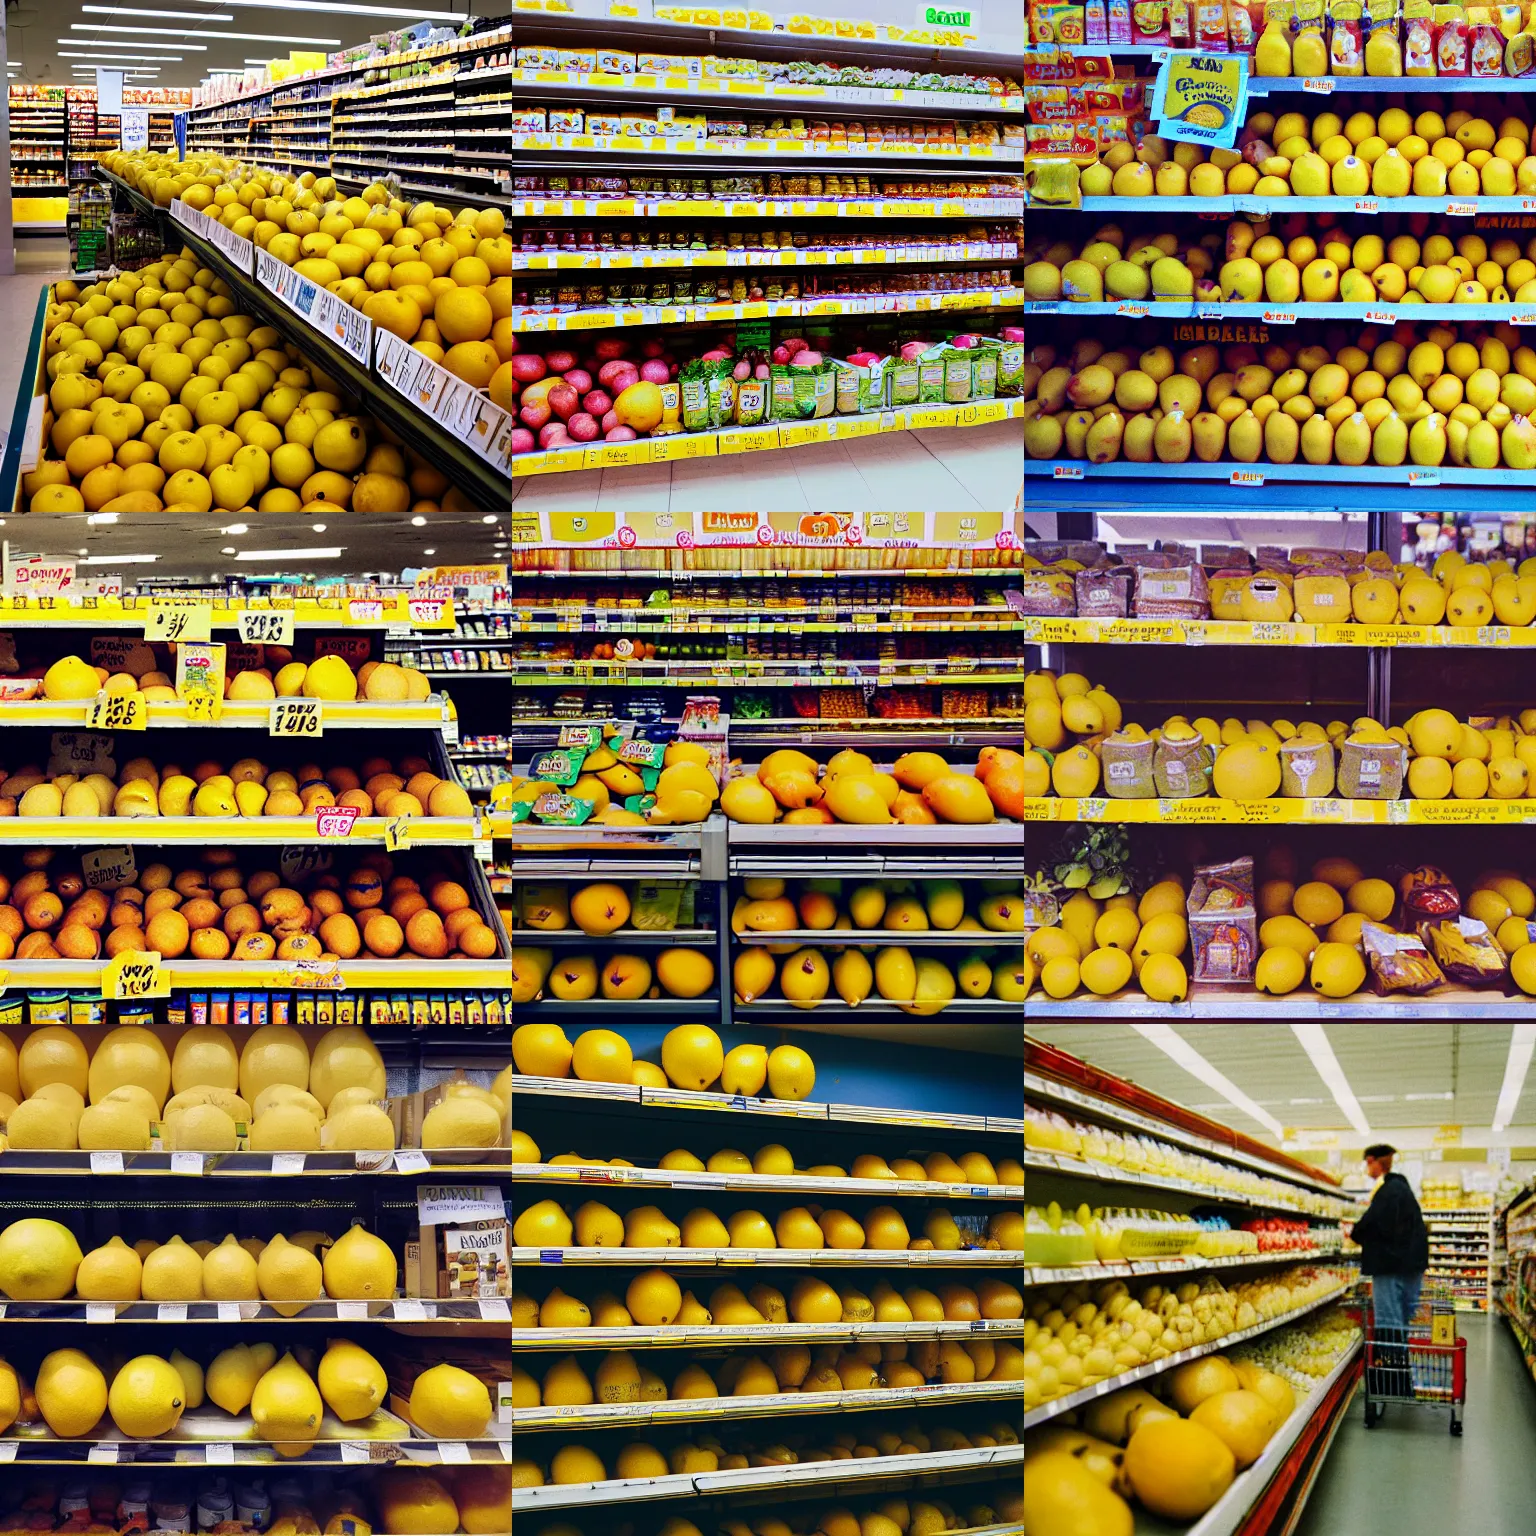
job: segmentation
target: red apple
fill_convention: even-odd
[[[572,368],[565,371],[565,381],[578,391],[580,395],[585,396],[593,387],[593,376],[589,371],[583,368]]]
[[[643,363],[640,370],[640,376],[642,380],[658,384],[668,382],[671,375],[668,365],[660,359],[652,358]]]
[[[546,449],[566,445],[570,439],[563,423],[551,421],[542,428],[539,433],[539,440],[540,446]]]
[[[536,431],[542,429],[549,421],[552,414],[547,399],[526,403],[520,408],[519,416],[525,426]]]
[[[525,427],[514,427],[510,433],[511,451],[515,454],[530,452],[537,446],[535,435]]]
[[[636,367],[630,363],[621,363],[603,384],[616,399],[627,389],[639,381],[640,376]]]
[[[511,363],[514,379],[524,383],[532,383],[544,377],[547,370],[543,356],[534,353],[514,354]]]
[[[605,434],[619,425],[615,410],[610,409],[601,416],[600,424]]]
[[[616,425],[605,432],[605,440],[610,442],[629,441],[636,440],[637,435],[632,428],[622,425]]]
[[[654,358],[662,356],[665,350],[665,343],[659,339],[653,338],[644,342],[641,349],[642,358]]]
[[[771,356],[772,363],[778,365],[786,365],[790,362],[792,355],[785,345],[780,344],[773,349]]]
[[[595,440],[599,435],[599,425],[597,420],[588,412],[578,412],[570,417],[566,425],[570,435],[576,442],[587,442]]]
[[[608,393],[600,389],[593,389],[582,400],[582,410],[600,419],[603,415],[613,407],[613,399]]]
[[[623,357],[627,349],[627,342],[623,337],[616,338],[604,338],[597,341],[595,351],[597,358],[603,361],[614,360]]]
[[[549,407],[560,420],[565,421],[579,408],[580,398],[576,390],[567,383],[560,383],[551,388],[546,397]]]
[[[562,349],[549,352],[545,354],[545,363],[550,372],[564,374],[567,370],[576,367],[576,358],[574,353],[567,349]]]

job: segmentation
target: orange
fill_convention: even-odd
[[[105,953],[109,958],[130,950],[145,951],[149,946],[145,932],[140,927],[124,925],[113,928],[106,941]]]
[[[469,907],[470,899],[466,890],[456,882],[448,881],[441,881],[432,886],[430,893],[431,904],[444,915]]]
[[[442,922],[435,912],[421,911],[412,916],[406,926],[405,934],[406,942],[414,954],[429,958],[444,958],[448,954],[449,946]]]
[[[57,895],[48,891],[43,891],[27,899],[23,909],[23,915],[27,928],[35,930],[46,930],[58,923],[63,913],[63,903]]]
[[[190,942],[190,952],[194,958],[204,960],[222,960],[229,956],[231,948],[229,937],[219,928],[200,928],[192,932]]]
[[[328,917],[322,922],[319,932],[320,940],[326,949],[345,959],[352,959],[358,955],[362,941],[357,925],[353,918],[343,913],[337,913]]]
[[[234,958],[238,960],[264,961],[272,958],[276,951],[276,942],[270,934],[262,933],[249,933],[241,937],[234,947]]]
[[[394,916],[376,910],[364,919],[362,934],[363,941],[371,954],[384,958],[391,958],[399,953],[405,941],[400,922]]]
[[[216,901],[205,897],[197,897],[187,902],[179,910],[190,928],[194,930],[209,928],[217,924],[222,916],[222,910]]]
[[[165,910],[150,919],[146,931],[150,949],[158,952],[167,959],[176,958],[186,953],[190,938],[190,928],[186,918],[177,910]]]
[[[74,923],[61,926],[57,938],[57,948],[64,957],[74,959],[95,959],[101,950],[99,936],[93,929],[82,924]]]
[[[465,955],[475,958],[491,958],[496,954],[497,942],[495,932],[482,921],[477,919],[472,923],[466,926],[457,936],[458,945]]]

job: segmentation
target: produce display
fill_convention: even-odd
[[[188,208],[213,218],[351,305],[470,385],[504,404],[510,404],[511,308],[511,246],[502,212],[495,208],[451,208],[399,198],[375,181],[355,197],[341,197],[335,178],[304,170],[297,178],[216,156],[178,157],[146,151],[109,153],[101,163],[163,208],[178,199]]]
[[[336,384],[304,363],[301,348],[237,310],[226,285],[187,251],[102,282],[58,282],[44,320],[48,405],[44,412],[42,459],[22,480],[31,511],[388,511],[473,510],[440,472],[388,438],[366,417],[351,412]]]
[[[1182,1522],[1197,1520],[1227,1490],[1236,1475],[1261,1457],[1267,1444],[1359,1337],[1359,1330],[1336,1309],[1329,1309],[1241,1344],[1229,1354],[1210,1354],[1179,1366],[1149,1383],[1158,1393],[1131,1386],[1095,1400],[1083,1414],[1083,1428],[1049,1425],[1027,1433],[1023,1507],[1048,1530],[1069,1512],[1093,1511],[1097,1529],[1131,1532],[1135,1520],[1128,1499],[1167,1519]],[[1138,1323],[1160,1320],[1121,1287],[1115,1297]],[[1189,1303],[1218,1305],[1216,1298],[1205,1293]],[[1087,1313],[1099,1313],[1094,1303],[1082,1304]]]
[[[1116,1207],[1094,1211],[1085,1206],[1067,1213],[1054,1201],[1047,1208],[1025,1207],[1025,1263],[1047,1267],[1121,1263],[1146,1258],[1197,1257],[1207,1259],[1231,1259],[1278,1252],[1307,1256],[1334,1251],[1338,1245],[1338,1230],[1279,1217],[1253,1218],[1234,1229],[1220,1212],[1204,1212],[1198,1217]]]
[[[514,178],[515,192],[533,201],[532,213],[572,212],[594,210],[603,203],[634,199],[667,202],[665,213],[681,213],[685,204],[702,216],[742,206],[743,211],[757,211],[752,204],[771,203],[759,211],[775,216],[799,209],[802,216],[843,215],[843,205],[859,198],[880,201],[873,214],[926,213],[938,202],[956,198],[973,205],[999,201],[998,213],[1019,213],[1024,187],[1020,177],[994,171],[982,174],[968,168],[942,180],[864,172],[840,174],[828,171],[799,175],[792,172],[744,173],[705,176],[628,173],[594,175],[538,172],[529,161]],[[548,199],[558,200],[559,207],[549,207]]]

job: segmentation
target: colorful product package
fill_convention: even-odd
[[[892,407],[916,403],[919,398],[920,387],[919,364],[915,359],[910,361],[897,358],[892,360],[887,370],[887,404]]]
[[[1293,73],[1299,77],[1321,77],[1329,74],[1329,55],[1325,35],[1325,0],[1295,0],[1295,34],[1292,41]]]
[[[1107,45],[1109,41],[1108,30],[1108,18],[1105,0],[1085,0],[1085,41],[1090,45]]]
[[[1403,72],[1402,48],[1399,33],[1398,0],[1368,0],[1367,9],[1368,26],[1364,54],[1366,75],[1379,78],[1400,77]]]
[[[1361,0],[1331,0],[1329,7],[1329,38],[1330,72],[1337,76],[1361,76],[1364,71],[1364,62],[1361,18],[1362,12]]]
[[[835,375],[835,409],[840,414],[852,414],[882,409],[885,402],[885,371],[891,359],[883,358],[871,364],[857,364],[834,358],[832,362]]]
[[[1186,49],[1190,48],[1193,32],[1193,27],[1190,0],[1168,0],[1168,18],[1169,40],[1172,47]]]
[[[1475,8],[1468,12],[1469,30],[1469,71],[1472,78],[1502,77],[1505,45],[1506,41],[1491,11],[1486,8]]]
[[[1132,0],[1132,46],[1165,46],[1170,42],[1169,0]]]
[[[1429,25],[1433,36],[1433,50],[1428,69],[1424,68],[1422,58],[1416,60],[1418,73],[1422,75],[1444,75],[1450,77],[1465,77],[1470,71],[1469,32],[1464,11],[1459,4],[1445,4],[1432,7]],[[1420,31],[1426,24],[1421,16],[1424,0],[1413,0],[1414,18],[1410,25]]]
[[[742,426],[753,426],[762,423],[766,417],[768,406],[769,380],[749,379],[738,383],[736,387],[735,416],[736,424]]]
[[[1251,983],[1259,952],[1252,858],[1247,856],[1227,863],[1196,867],[1191,890],[1186,903],[1189,939],[1193,954],[1191,981],[1228,984]]]
[[[1230,51],[1245,53],[1252,57],[1265,24],[1265,9],[1263,0],[1227,0],[1227,23]]]
[[[1130,0],[1108,0],[1108,41],[1110,45],[1129,45],[1132,34],[1130,10]]]
[[[1194,23],[1195,29],[1194,46],[1199,52],[1226,54],[1229,50],[1228,22],[1226,0],[1196,0],[1194,7]]]
[[[830,361],[810,368],[776,364],[771,367],[771,406],[773,419],[792,422],[823,418],[833,413],[836,405],[836,372]]]

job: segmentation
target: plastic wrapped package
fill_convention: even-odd
[[[1399,906],[1396,926],[1403,931],[1416,931],[1422,935],[1424,925],[1455,918],[1461,913],[1459,894],[1449,874],[1440,867],[1424,864],[1403,872],[1398,881]]]
[[[1157,796],[1169,799],[1196,798],[1209,795],[1211,787],[1212,753],[1202,737],[1195,731],[1186,739],[1172,738],[1164,730],[1154,753],[1154,780]]]
[[[1422,940],[1415,933],[1396,933],[1380,923],[1366,921],[1361,924],[1362,947],[1369,967],[1372,989],[1379,997],[1420,995],[1444,984],[1446,979]]]
[[[1336,782],[1335,750],[1328,740],[1313,740],[1299,737],[1283,743],[1279,749],[1281,769],[1281,795],[1288,798],[1323,798],[1333,795]]]
[[[1205,618],[1209,612],[1209,594],[1207,580],[1202,566],[1193,564],[1166,568],[1141,567],[1137,569],[1133,613],[1138,618]]]
[[[1508,974],[1507,960],[1500,945],[1483,922],[1464,916],[1424,925],[1421,931],[1425,943],[1448,981],[1472,989],[1505,989]]]
[[[1076,612],[1076,599],[1073,579],[1070,574],[1054,570],[1024,571],[1022,589],[1023,606],[1019,611],[1026,616],[1045,617],[1074,617]]]
[[[1074,580],[1077,613],[1078,617],[1113,618],[1125,617],[1128,613],[1133,574],[1124,568],[1103,570],[1083,570],[1076,573]]]
[[[1150,737],[1137,738],[1117,732],[1104,738],[1100,744],[1100,754],[1105,792],[1108,797],[1119,799],[1155,798],[1154,759],[1156,747]]]
[[[1253,859],[1246,857],[1224,863],[1197,867],[1186,905],[1190,942],[1193,958],[1192,981],[1213,983],[1251,983],[1259,950],[1254,896]]]
[[[1337,770],[1338,791],[1344,798],[1368,800],[1392,800],[1400,797],[1407,765],[1407,749],[1395,741],[1362,741],[1347,737],[1342,745]]]

